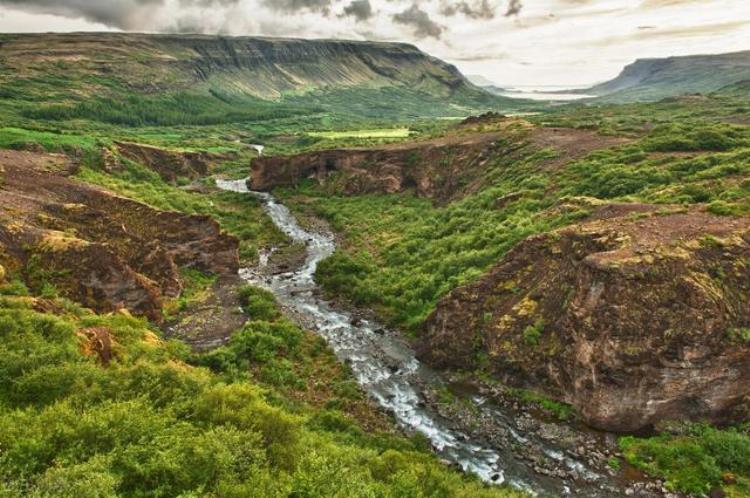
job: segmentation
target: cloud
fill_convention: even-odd
[[[343,12],[345,16],[352,16],[358,21],[364,21],[369,19],[374,15],[373,10],[369,0],[353,0],[349,5],[345,7]]]
[[[492,19],[496,16],[497,2],[491,2],[488,0],[476,0],[472,2],[463,1],[455,2],[443,0],[441,8],[441,14],[449,17],[460,14],[472,19]]]
[[[333,0],[263,0],[262,3],[266,6],[273,10],[292,13],[306,9],[311,11],[315,11],[327,13],[328,12]]]
[[[423,10],[414,2],[411,7],[403,11],[392,16],[393,21],[396,23],[410,26],[414,28],[414,35],[418,38],[425,38],[430,37],[439,39],[446,29],[431,19],[428,13]]]
[[[620,35],[606,37],[588,43],[598,46],[609,46],[613,44],[621,44],[625,43],[664,40],[677,40],[683,38],[696,38],[718,36],[750,26],[750,21],[740,20],[716,23],[687,26],[663,27],[639,26],[636,32],[632,32]]]
[[[503,60],[509,58],[508,54],[502,52],[492,53],[458,54],[449,58],[454,61],[465,62],[495,61]]]
[[[643,0],[640,5],[640,8],[648,9],[655,8],[672,7],[677,6],[681,6],[689,4],[702,3],[704,0]]]
[[[203,7],[224,6],[236,5],[240,0],[179,0],[179,4],[182,6],[196,6]]]
[[[0,0],[0,5],[5,5],[29,12],[53,14],[71,18],[82,18],[89,21],[101,23],[109,26],[124,29],[138,29],[143,15],[147,15],[151,10],[164,4],[164,0],[98,0],[94,1],[84,0]]]
[[[505,14],[506,17],[515,16],[520,13],[522,9],[522,5],[521,0],[509,0],[508,8]]]

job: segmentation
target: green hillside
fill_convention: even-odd
[[[20,118],[61,121],[82,119],[123,126],[209,125],[301,117],[306,118],[335,115],[350,116],[355,105],[358,118],[417,118],[425,116],[464,116],[478,109],[513,107],[513,100],[491,96],[468,82],[457,69],[406,44],[326,40],[307,40],[189,35],[103,34],[79,33],[75,34],[3,35],[0,39],[0,92],[3,107],[8,107]]]
[[[732,84],[750,78],[750,51],[713,55],[702,55],[638,60],[625,68],[618,77],[580,92],[600,96],[600,100],[611,102],[627,102],[654,101],[669,97],[692,93],[710,93]]]

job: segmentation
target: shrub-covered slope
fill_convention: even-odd
[[[490,489],[447,469],[414,443],[396,436],[368,434],[339,410],[318,408],[292,401],[308,382],[317,382],[316,397],[339,407],[365,403],[356,387],[346,383],[346,375],[322,342],[279,317],[273,301],[267,302],[265,315],[253,309],[254,317],[226,348],[207,358],[191,357],[179,343],[162,341],[146,322],[121,314],[98,316],[65,300],[29,297],[18,283],[0,283],[0,495],[11,497],[75,496],[84,497],[148,496],[153,497],[196,496],[235,497],[332,496],[519,496],[505,489]],[[313,369],[327,365],[325,373]]]

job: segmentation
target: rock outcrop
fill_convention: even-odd
[[[312,178],[337,192],[349,195],[368,193],[396,193],[411,189],[418,196],[447,200],[463,189],[481,168],[507,144],[500,133],[487,133],[456,136],[439,140],[416,142],[372,148],[333,149],[292,156],[261,157],[252,162],[252,173],[248,183],[250,189],[265,191],[281,186],[292,186],[307,178]]]
[[[203,152],[177,151],[165,149],[143,144],[128,142],[116,142],[117,151],[124,157],[146,166],[155,171],[166,181],[173,182],[179,177],[194,179],[205,176],[211,166],[224,157]],[[110,169],[117,169],[116,166]]]
[[[66,156],[26,152],[0,151],[0,162],[5,169],[0,198],[0,265],[22,276],[31,286],[55,285],[64,295],[98,311],[111,311],[124,308],[157,322],[162,320],[162,297],[177,297],[182,290],[181,266],[219,274],[236,273],[239,265],[238,240],[222,232],[218,224],[209,217],[161,211],[67,177],[72,168]]]
[[[574,406],[591,426],[614,431],[645,430],[664,420],[707,420],[720,423],[747,417],[750,404],[750,262],[750,218],[717,217],[699,209],[667,213],[664,207],[626,204],[600,206],[588,221],[529,239],[520,244],[478,282],[456,289],[441,300],[427,321],[418,347],[421,358],[438,367],[478,368],[478,358],[499,379],[511,385],[533,389]]]

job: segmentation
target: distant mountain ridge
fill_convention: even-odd
[[[596,95],[603,100],[617,102],[644,101],[653,101],[689,93],[709,93],[750,78],[750,50],[738,52],[714,55],[702,55],[645,59],[640,59],[629,65],[614,79],[577,92]]]
[[[405,43],[200,35],[113,33],[49,33],[45,34],[0,34],[0,96],[27,102],[26,116],[49,119],[98,119],[117,124],[162,124],[235,122],[268,119],[296,114],[336,113],[366,119],[407,119],[424,117],[462,116],[506,106],[516,101],[493,95],[471,83],[456,67]]]
[[[115,73],[136,88],[170,88],[205,83],[216,83],[253,96],[266,99],[277,98],[286,92],[304,91],[315,88],[369,86],[403,86],[440,95],[449,95],[458,90],[475,88],[455,67],[408,44],[338,40],[313,40],[259,37],[228,37],[222,36],[120,33],[68,33],[64,34],[37,34],[1,35],[0,56],[11,68],[15,62],[32,62],[46,65],[74,63],[98,72]]]

